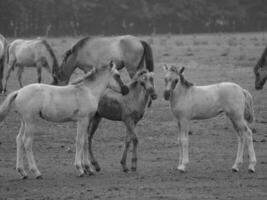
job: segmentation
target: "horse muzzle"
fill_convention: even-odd
[[[149,88],[148,91],[150,96],[152,100],[156,100],[157,99],[157,95],[154,89],[155,88]]]
[[[169,90],[165,90],[164,93],[164,98],[167,102],[169,100],[171,95],[171,91]]]
[[[127,95],[129,93],[129,89],[126,85],[122,85],[121,88],[121,92],[123,96]]]

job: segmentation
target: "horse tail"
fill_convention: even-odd
[[[144,51],[143,58],[145,59],[146,67],[146,68],[149,72],[153,72],[154,70],[153,54],[151,46],[146,42],[145,41],[141,41],[142,47],[143,45]],[[140,68],[140,66],[137,67]]]
[[[10,93],[6,98],[2,104],[0,106],[0,122],[4,120],[8,113],[10,109],[12,103],[15,99],[17,97],[18,91],[13,91],[15,92]]]
[[[243,93],[245,98],[245,102],[244,117],[247,122],[251,123],[253,122],[255,118],[253,104],[253,100],[252,96],[249,92],[248,90],[244,89],[243,88]]]

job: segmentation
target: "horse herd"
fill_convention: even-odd
[[[137,168],[137,151],[138,139],[135,132],[136,125],[143,117],[145,111],[157,97],[154,86],[154,66],[152,48],[148,43],[130,35],[111,37],[86,37],[80,40],[66,52],[61,65],[59,65],[53,50],[46,40],[39,38],[32,40],[16,40],[8,44],[5,38],[0,34],[0,88],[2,93],[7,92],[7,84],[11,71],[18,67],[17,74],[21,89],[11,92],[0,105],[0,121],[4,120],[13,104],[20,117],[21,125],[17,139],[17,153],[16,168],[21,178],[26,179],[28,176],[24,168],[23,159],[25,153],[28,163],[30,172],[38,179],[43,177],[37,167],[32,148],[33,137],[36,132],[36,119],[40,118],[53,122],[64,122],[73,121],[77,122],[76,152],[75,157],[75,166],[80,176],[89,175],[101,169],[92,151],[92,138],[102,118],[117,121],[122,121],[126,127],[125,143],[121,163],[124,172],[128,171],[126,160],[130,144],[133,144],[131,168],[134,172]],[[237,134],[238,144],[236,159],[232,167],[232,171],[239,171],[239,167],[243,161],[244,146],[248,147],[249,159],[248,172],[255,172],[256,157],[253,145],[252,132],[248,125],[254,120],[253,100],[251,95],[247,90],[232,82],[226,82],[203,86],[196,86],[186,79],[184,75],[185,68],[166,64],[162,67],[165,71],[165,82],[164,99],[169,102],[172,113],[177,118],[178,130],[179,162],[177,169],[182,172],[186,172],[186,166],[189,161],[188,149],[189,139],[188,134],[191,120],[208,119],[223,113],[230,119]],[[255,84],[255,89],[262,89],[267,77],[267,47],[254,69],[256,79]],[[38,77],[37,82],[23,87],[21,77],[24,67],[36,67]],[[50,73],[53,80],[51,84],[41,84],[41,71],[43,67]],[[76,67],[84,71],[85,75],[74,82],[69,83],[70,78]],[[118,70],[125,67],[131,79],[127,85],[122,81]],[[5,76],[3,76],[5,67],[7,68]]]

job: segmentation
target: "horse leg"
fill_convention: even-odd
[[[178,132],[177,141],[178,145],[179,159],[178,168],[182,163],[182,158],[183,152],[182,154],[183,151],[181,141],[181,135],[180,137],[181,129],[181,125],[179,120],[178,123]]]
[[[127,155],[131,140],[130,136],[128,132],[128,130],[126,130],[127,133],[125,134],[127,134],[125,138],[125,143],[123,152],[122,157],[120,162],[122,166],[124,172],[128,172],[128,169],[126,161],[127,159]]]
[[[97,172],[99,172],[101,170],[100,166],[94,156],[92,149],[92,140],[97,128],[98,128],[98,126],[101,120],[101,119],[102,118],[97,115],[95,115],[90,124],[88,128],[88,148],[89,156],[90,164],[91,162]]]
[[[25,124],[22,120],[20,130],[19,129],[19,134],[18,134],[16,139],[17,145],[17,154],[16,169],[19,174],[20,175],[22,179],[27,179],[27,175],[24,169],[23,160],[23,155],[25,151],[24,148],[23,141],[23,137],[25,129]]]
[[[14,61],[11,63],[12,64],[8,66],[7,72],[5,76],[5,81],[4,82],[2,94],[3,92],[4,94],[7,90],[7,83],[10,76],[11,71],[15,68],[16,62]]]
[[[37,167],[34,157],[32,149],[33,138],[35,131],[35,125],[31,122],[25,122],[25,129],[23,141],[25,150],[26,151],[26,155],[28,160],[30,170],[34,175],[36,179],[42,179],[42,176],[40,172]]]
[[[37,79],[38,83],[41,83],[41,78],[42,66],[39,64],[37,64]]]
[[[81,177],[85,175],[85,173],[82,164],[82,160],[83,152],[85,144],[85,137],[89,122],[89,120],[88,118],[84,118],[80,120],[79,120],[77,124],[77,129],[76,146],[75,164],[76,169],[79,171],[79,176]]]
[[[236,160],[234,165],[232,169],[234,170],[232,171],[238,171],[238,165],[240,165],[243,161],[243,155],[245,143],[245,141],[248,147],[248,151],[249,155],[250,163],[248,168],[249,172],[255,172],[256,158],[254,149],[253,144],[252,132],[244,119],[239,119],[241,120],[236,120],[234,121],[234,125],[237,131],[240,135],[240,143],[238,146],[238,151]]]
[[[230,119],[237,134],[238,147],[237,150],[236,159],[234,165],[232,166],[232,170],[233,172],[237,172],[239,171],[239,167],[243,162],[243,154],[245,142],[245,138],[241,131],[240,130],[240,125],[238,125],[238,124],[235,120],[231,118],[231,115],[227,115]]]
[[[137,165],[137,151],[138,139],[134,130],[135,128],[135,123],[131,120],[127,120],[125,124],[127,129],[128,135],[130,136],[130,140],[131,140],[133,144],[132,159],[132,164],[131,169],[132,171],[136,171]]]
[[[23,86],[21,79],[22,75],[22,74],[24,70],[24,67],[23,66],[19,66],[17,72],[17,76],[20,87],[21,89]]]
[[[89,160],[88,145],[88,141],[89,140],[85,139],[84,149],[83,150],[83,154],[82,165],[84,170],[87,175],[93,175],[94,173],[94,168]]]
[[[245,136],[248,148],[249,160],[249,164],[248,171],[253,173],[255,172],[256,158],[256,157],[254,149],[253,142],[252,132],[248,125],[246,123]]]
[[[189,154],[188,150],[189,138],[188,134],[189,130],[189,121],[185,119],[180,121],[180,142],[182,151],[181,154],[182,155],[181,164],[176,168],[181,172],[185,172],[186,170],[186,164],[190,163],[189,162]]]

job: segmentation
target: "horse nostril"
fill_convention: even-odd
[[[165,100],[169,100],[170,96],[170,91],[169,90],[165,90],[164,93],[164,98]]]
[[[123,85],[121,88],[121,91],[122,95],[127,95],[129,92],[129,88],[127,86]]]
[[[157,93],[156,95],[155,93],[151,95],[152,100],[156,100],[157,98]]]

